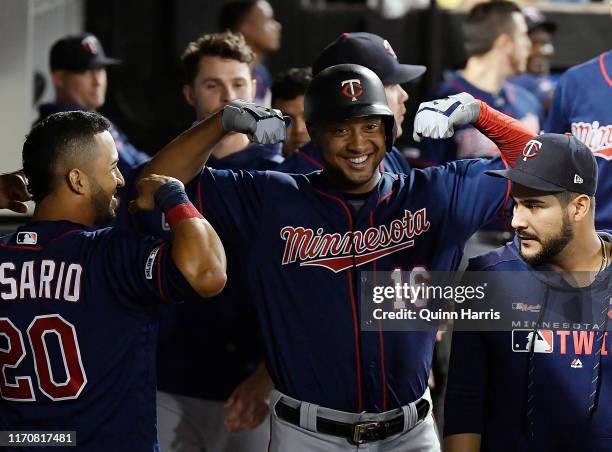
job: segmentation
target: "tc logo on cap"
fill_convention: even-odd
[[[82,47],[89,53],[94,55],[98,53],[98,40],[93,36],[86,36],[81,42]]]
[[[397,59],[397,57],[389,42],[386,40],[383,41],[383,46],[387,54],[388,54],[394,58]]]
[[[529,140],[525,146],[524,150],[523,151],[523,157],[524,155],[523,161],[527,161],[527,159],[535,156],[540,150],[542,146],[542,143],[536,140]]]
[[[359,79],[348,79],[350,80],[345,80],[341,82],[341,90],[342,94],[346,96],[351,98],[351,101],[357,101],[357,98],[361,96],[363,92],[363,89]]]

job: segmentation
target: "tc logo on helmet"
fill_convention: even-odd
[[[529,140],[525,146],[524,150],[523,151],[523,157],[524,155],[523,161],[527,161],[527,159],[535,156],[540,150],[542,146],[542,143],[536,140]]]
[[[347,97],[350,97],[352,102],[357,101],[357,98],[361,96],[363,92],[363,89],[359,79],[348,79],[350,80],[345,80],[341,82],[341,93]]]

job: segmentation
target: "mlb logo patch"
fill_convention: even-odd
[[[37,244],[37,233],[35,232],[18,232],[17,235],[16,239],[16,243],[22,245],[33,245]]]
[[[536,330],[534,335],[534,331],[530,329],[519,329],[515,330],[512,330],[512,350],[515,352],[530,352],[535,335],[534,353],[553,353],[554,347],[554,336],[552,330]]]

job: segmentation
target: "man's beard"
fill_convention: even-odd
[[[529,236],[526,238],[537,239],[540,243],[542,248],[540,252],[532,256],[525,256],[519,246],[521,256],[525,261],[533,267],[551,263],[556,256],[562,251],[573,238],[574,235],[572,227],[569,222],[568,214],[566,211],[563,216],[563,221],[560,232],[556,235],[542,240],[534,236]]]
[[[91,204],[95,215],[94,220],[94,224],[99,225],[105,225],[115,220],[116,214],[112,207],[112,196],[109,197],[107,193],[102,188],[93,177],[89,177],[94,191],[91,200]]]

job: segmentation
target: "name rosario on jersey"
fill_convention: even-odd
[[[580,122],[571,124],[572,133],[574,136],[585,144],[595,153],[599,153],[606,151],[604,156],[607,158],[612,158],[612,125],[600,125],[599,121],[594,121],[591,123]]]
[[[82,265],[75,263],[58,262],[48,259],[39,261],[25,261],[20,267],[12,262],[4,262],[0,264],[0,299],[4,301],[30,299],[50,299],[79,302],[82,280]]]
[[[343,234],[337,233],[325,233],[323,228],[314,229],[300,227],[286,226],[281,229],[280,236],[285,242],[282,264],[286,265],[301,260],[300,265],[325,267],[335,272],[341,271],[354,265],[363,265],[384,256],[415,245],[413,237],[418,236],[429,230],[430,224],[427,218],[426,207],[415,212],[405,210],[403,218],[392,220],[389,225],[381,225],[377,227],[371,227],[363,231],[348,231]]]

